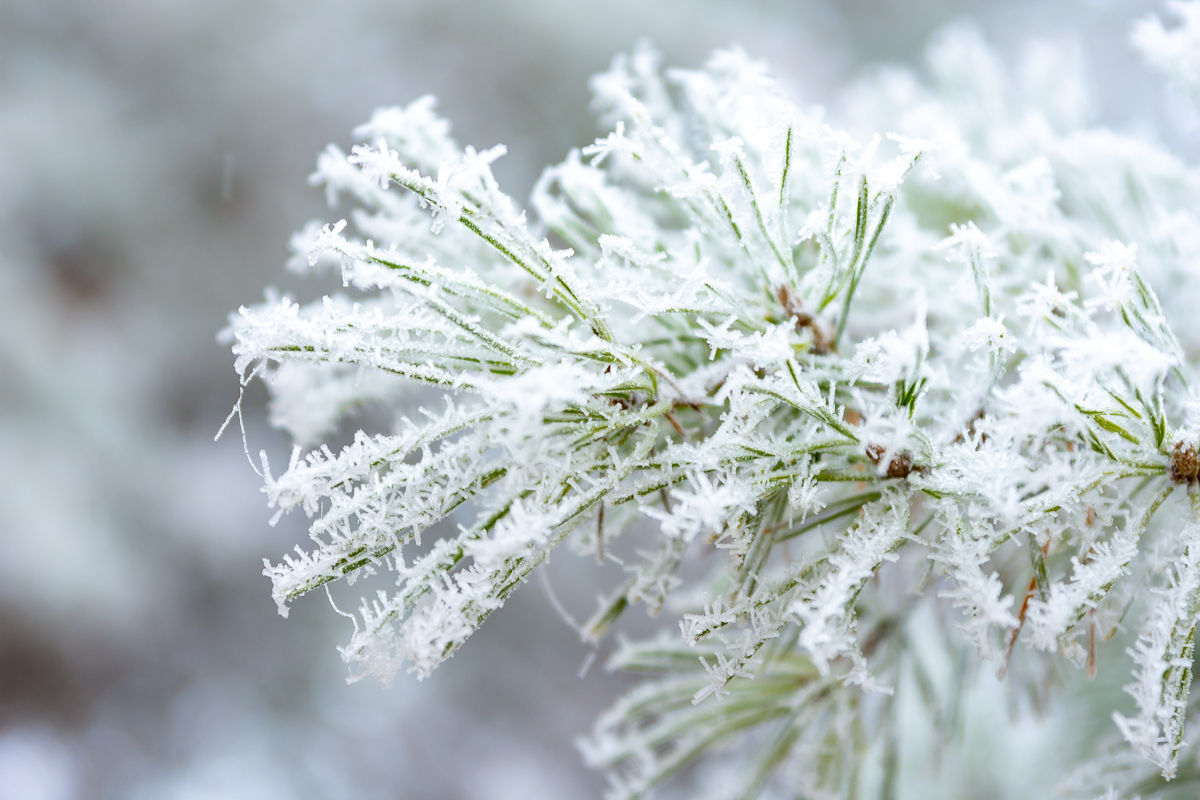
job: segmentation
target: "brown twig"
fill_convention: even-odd
[[[1017,627],[1009,631],[1002,662],[997,672],[997,679],[1003,680],[1007,671],[1008,666],[1014,651],[1017,640],[1025,622],[1028,606],[1037,588],[1036,574],[1031,579],[1018,614],[1018,623]]]
[[[672,426],[682,439],[686,440],[688,438],[687,434],[675,416],[673,411],[665,414],[665,418]]]
[[[1016,643],[1025,621],[1029,604],[1037,588],[1036,572],[1031,579],[1018,614],[1018,626],[1009,632],[1004,656],[1000,667],[997,672],[997,679],[1003,680],[1015,648]],[[1048,537],[1046,543],[1041,547],[1044,559],[1048,553],[1050,542]]]

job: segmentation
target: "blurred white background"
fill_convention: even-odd
[[[532,583],[429,682],[347,686],[335,644],[348,638],[343,623],[318,595],[299,602],[288,622],[277,616],[260,566],[303,538],[302,518],[268,528],[266,507],[237,435],[211,441],[238,394],[231,356],[214,341],[227,313],[273,285],[307,299],[331,288],[284,274],[288,235],[311,218],[336,216],[304,181],[325,143],[352,144],[349,131],[374,109],[434,92],[460,143],[509,145],[496,175],[515,198],[524,199],[542,167],[598,134],[588,114],[587,77],[643,36],[653,40],[671,65],[698,66],[712,48],[737,42],[772,66],[798,101],[834,104],[841,84],[884,60],[919,67],[923,42],[947,21],[972,18],[1003,54],[1012,55],[1034,38],[1077,42],[1085,51],[1099,121],[1117,128],[1149,130],[1196,157],[1191,122],[1162,116],[1160,80],[1130,52],[1128,25],[1158,5],[1140,1],[758,0],[593,0],[323,2],[0,0],[0,800],[91,798],[476,798],[492,800],[599,796],[604,782],[583,769],[570,741],[624,685],[600,669],[575,677],[587,652]],[[563,551],[549,571],[567,605],[584,614],[600,587],[588,564]],[[255,385],[246,401],[250,446],[283,457],[289,444],[265,424],[264,391]]]

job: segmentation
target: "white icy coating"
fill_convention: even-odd
[[[268,501],[279,515],[298,508],[310,517],[312,544],[266,566],[282,614],[295,597],[343,578],[385,574],[396,586],[362,602],[344,658],[388,682],[403,667],[423,677],[446,660],[570,534],[601,559],[626,526],[647,519],[661,535],[580,631],[596,644],[629,604],[682,608],[682,643],[625,644],[613,663],[671,674],[639,688],[602,718],[584,748],[588,762],[613,769],[614,797],[640,797],[696,757],[751,731],[766,753],[745,770],[750,795],[786,773],[807,793],[831,792],[853,780],[858,756],[817,772],[820,736],[853,749],[866,689],[879,713],[899,713],[888,695],[906,684],[912,597],[943,598],[951,616],[985,657],[1041,659],[1040,650],[1094,658],[1096,619],[1110,619],[1130,587],[1167,582],[1136,651],[1140,716],[1120,730],[1168,776],[1174,773],[1189,675],[1179,672],[1180,632],[1194,625],[1191,540],[1157,524],[1160,505],[1179,511],[1180,453],[1197,443],[1186,408],[1200,336],[1196,171],[1150,143],[1087,127],[1072,70],[1042,59],[1042,99],[1021,98],[1001,63],[968,29],[945,34],[931,52],[931,83],[891,71],[851,91],[854,122],[878,133],[859,139],[786,100],[764,67],[738,50],[716,52],[703,70],[660,70],[658,54],[644,45],[593,80],[594,106],[611,133],[543,172],[528,215],[499,190],[490,168],[504,148],[458,148],[427,98],[376,114],[349,155],[329,147],[311,181],[360,203],[348,220],[305,228],[291,267],[301,272],[339,264],[346,293],[304,306],[275,296],[230,318],[237,370],[272,382],[275,418],[304,443],[334,429],[345,408],[395,399],[400,385],[425,384],[443,396],[443,407],[374,437],[360,431],[343,450],[297,448],[281,475],[263,459]],[[716,552],[704,582],[684,580],[683,563]],[[1181,543],[1182,560],[1167,568],[1145,554]],[[1182,677],[1158,695],[1149,686],[1163,670]]]
[[[1135,663],[1135,681],[1125,688],[1134,697],[1140,713],[1133,720],[1114,712],[1114,718],[1123,735],[1135,749],[1162,769],[1163,777],[1169,780],[1175,776],[1178,756],[1184,744],[1184,729],[1195,647],[1194,641],[1195,629],[1200,616],[1200,525],[1193,521],[1180,533],[1180,548],[1167,575],[1168,584],[1160,591],[1132,653]]]
[[[830,661],[856,651],[853,609],[858,593],[884,562],[896,560],[894,552],[903,542],[908,526],[907,498],[889,491],[884,497],[867,507],[867,513],[843,537],[837,551],[830,555],[822,575],[793,600],[786,612],[802,624],[798,644],[805,649],[822,675],[828,674]]]

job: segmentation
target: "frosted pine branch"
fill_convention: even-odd
[[[631,606],[679,617],[681,637],[621,644],[609,665],[652,675],[605,714],[581,746],[588,762],[611,771],[614,798],[642,797],[691,764],[730,765],[727,782],[748,798],[777,785],[783,795],[850,796],[872,775],[892,775],[902,697],[916,687],[944,741],[956,733],[914,647],[962,647],[1037,671],[1064,657],[1094,668],[1117,619],[1144,631],[1133,650],[1137,717],[1116,720],[1131,745],[1170,778],[1184,746],[1197,599],[1196,526],[1188,498],[1200,483],[1200,409],[1192,390],[1200,344],[1200,239],[1194,237],[1200,173],[1152,143],[1088,127],[1085,117],[1023,99],[997,58],[969,31],[958,30],[931,51],[930,81],[895,72],[855,85],[842,112],[859,134],[836,130],[820,111],[791,104],[763,66],[737,50],[717,52],[702,70],[662,70],[656,52],[643,46],[593,79],[594,105],[609,133],[542,173],[527,214],[499,188],[490,167],[505,150],[458,147],[430,98],[376,113],[349,154],[331,145],[311,181],[355,206],[343,221],[311,224],[293,239],[295,272],[340,268],[345,292],[308,305],[273,296],[232,316],[228,331],[239,375],[264,377],[272,391],[272,418],[298,440],[282,474],[262,456],[269,507],[308,516],[311,542],[265,567],[281,612],[309,591],[364,579],[380,585],[360,604],[344,659],[387,682],[403,668],[424,677],[454,653],[560,545],[627,569],[580,630],[597,647]],[[1138,40],[1179,69],[1193,4],[1181,3],[1178,31],[1139,27]],[[392,428],[357,433],[340,451],[323,442],[362,404],[393,411]],[[1065,68],[1041,75],[1049,96],[1081,93]],[[421,384],[423,410],[406,410],[405,392]]]

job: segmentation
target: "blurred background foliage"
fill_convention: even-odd
[[[289,234],[310,218],[332,216],[305,179],[326,142],[351,145],[350,131],[376,108],[435,93],[459,140],[481,148],[503,141],[510,152],[494,169],[504,189],[524,200],[542,168],[598,134],[588,110],[587,78],[644,36],[673,64],[696,67],[715,48],[737,42],[780,76],[796,100],[835,106],[840,86],[887,60],[918,67],[925,40],[946,22],[970,18],[1006,57],[1039,38],[1082,47],[1100,123],[1152,132],[1194,160],[1197,123],[1163,112],[1161,83],[1128,48],[1127,27],[1156,4],[1118,1],[710,0],[552,0],[315,2],[0,0],[0,800],[87,798],[557,798],[599,796],[603,781],[583,768],[570,742],[617,693],[623,681],[598,669],[576,677],[587,654],[535,583],[524,590],[429,682],[349,686],[334,646],[345,634],[315,598],[298,604],[289,623],[277,617],[261,567],[304,536],[300,518],[273,528],[237,435],[211,440],[238,394],[231,356],[214,339],[228,312],[272,285],[308,300],[333,286],[294,280],[282,271]],[[590,564],[562,555],[549,569],[565,604],[585,614],[602,585]],[[289,444],[266,424],[265,395],[256,383],[246,401],[249,445],[282,457]]]

